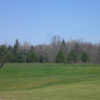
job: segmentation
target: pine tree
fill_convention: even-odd
[[[81,57],[81,61],[85,63],[89,62],[88,61],[88,57],[87,53],[84,52]]]
[[[75,50],[71,50],[71,51],[68,56],[68,63],[76,63],[78,60],[78,55],[76,51]]]
[[[0,45],[0,68],[2,68],[6,62],[7,60],[7,50],[6,46],[2,45],[1,47]]]
[[[56,58],[56,62],[59,63],[66,63],[66,58],[63,52],[63,51],[60,50],[57,55]]]
[[[31,62],[37,62],[37,57],[34,50],[34,46],[33,48],[32,46],[27,55],[27,62],[33,63]]]

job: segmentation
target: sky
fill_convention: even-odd
[[[100,41],[100,0],[0,0],[0,44],[4,43],[8,43],[12,44],[14,41],[14,40],[18,39],[23,42],[24,41],[30,42],[31,43],[35,45],[40,44],[49,43],[52,39],[53,36],[59,36],[65,39],[66,41],[71,40],[80,40],[87,41],[95,43],[99,43]]]

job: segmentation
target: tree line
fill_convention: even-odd
[[[79,41],[71,40],[73,41],[67,41],[67,42],[63,39],[59,39],[56,35],[54,38],[53,36],[52,42],[48,44],[36,45],[37,46],[30,45],[30,44],[26,42],[22,44],[17,39],[14,44],[15,45],[0,45],[0,65],[2,65],[5,63],[3,62],[14,63],[65,63],[72,64],[83,63],[100,64],[100,44],[95,44],[87,42]]]

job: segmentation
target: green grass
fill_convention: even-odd
[[[100,100],[100,65],[73,65],[55,64],[6,64],[3,69],[0,69],[0,100]]]

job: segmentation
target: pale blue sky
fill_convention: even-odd
[[[93,43],[100,42],[100,0],[0,0],[0,44],[5,42],[12,43],[17,37],[17,39],[29,41],[30,43],[35,44],[48,43],[51,39],[53,35],[58,35],[65,39],[65,40],[76,39],[80,39],[93,42]]]

